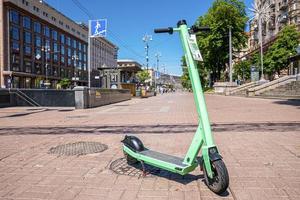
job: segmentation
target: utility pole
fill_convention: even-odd
[[[161,53],[159,52],[155,54],[156,59],[157,57],[157,62],[155,77],[155,90],[157,86],[157,79],[156,81],[157,77],[156,76],[158,76],[159,70],[159,58],[161,57]]]
[[[152,41],[152,35],[147,35],[147,34],[141,39],[143,40],[145,44],[146,58],[146,67],[148,73],[149,63],[149,41]]]
[[[232,83],[232,29],[230,25],[229,30],[229,69],[230,83]]]
[[[259,79],[263,81],[264,79],[263,58],[263,43],[262,28],[262,19],[260,15],[258,17],[259,29],[260,45],[261,63],[261,79]]]

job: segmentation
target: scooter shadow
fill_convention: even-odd
[[[156,177],[163,178],[174,181],[178,182],[178,183],[186,185],[194,181],[200,181],[204,183],[205,185],[205,182],[203,172],[202,173],[199,168],[199,173],[199,175],[190,174],[184,175],[182,175],[171,172],[155,167],[145,164],[144,165],[146,173],[144,177]],[[136,163],[136,164],[129,165],[137,170],[143,171],[142,166],[140,163]],[[224,197],[226,197],[230,195],[231,194],[227,191],[223,192],[225,193],[219,194],[219,196]]]

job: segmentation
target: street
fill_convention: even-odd
[[[15,107],[0,109],[0,199],[144,199],[296,199],[300,199],[300,105],[299,101],[219,96],[220,95],[206,95],[207,104],[215,141],[228,169],[230,177],[230,186],[228,192],[222,196],[217,196],[206,187],[203,180],[203,172],[198,169],[191,174],[184,177],[163,171],[154,171],[145,177],[140,176],[140,170],[124,166],[121,140],[128,134],[133,134],[141,138],[146,147],[165,153],[181,157],[185,155],[197,126],[197,114],[191,93],[181,93],[177,92],[144,99],[134,98],[132,100],[91,109],[77,110],[70,108],[49,108]],[[98,153],[84,155],[58,155],[50,153],[50,149],[61,145],[83,141],[98,142],[107,146],[107,150]]]

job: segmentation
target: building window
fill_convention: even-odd
[[[71,41],[70,37],[67,37],[67,45],[70,46],[71,46]]]
[[[31,44],[31,33],[27,32],[24,32],[24,39],[25,43],[30,44]]]
[[[83,52],[86,53],[86,45],[84,43],[83,48]]]
[[[80,52],[82,49],[82,45],[79,41],[78,44],[78,48]]]
[[[57,53],[58,51],[58,47],[57,43],[54,42],[53,45],[53,49],[54,53]]]
[[[50,53],[48,52],[45,53],[46,61],[50,61]]]
[[[23,27],[27,29],[31,29],[31,19],[29,17],[25,16],[23,18]]]
[[[10,22],[17,24],[19,24],[20,20],[20,16],[18,12],[13,10],[10,10]]]
[[[71,57],[72,55],[71,48],[68,48],[68,57]]]
[[[43,16],[48,17],[48,13],[44,12],[43,11]]]
[[[30,61],[24,61],[25,68],[25,72],[30,73],[31,72],[31,68],[32,66]]]
[[[56,18],[54,17],[51,18],[53,19],[51,20],[56,21]]]
[[[65,53],[65,48],[62,44],[61,46],[61,55],[64,55]]]
[[[65,42],[65,36],[66,35],[62,34],[60,36],[60,41],[63,45]]]
[[[77,46],[77,44],[76,46],[77,42],[74,38],[73,43],[73,48],[76,48]]]
[[[56,64],[58,61],[58,56],[59,55],[55,54],[53,56],[53,60]]]
[[[60,23],[58,24],[63,25],[63,22],[61,21],[58,22]]]
[[[50,31],[49,27],[45,26],[44,27],[44,35],[48,37],[50,37]]]
[[[41,37],[36,35],[35,38],[35,46],[37,47],[41,47]]]
[[[63,56],[61,56],[61,63],[64,64],[65,62],[65,57]]]
[[[56,41],[57,41],[57,37],[58,37],[57,31],[53,30],[52,31],[52,39]]]
[[[39,8],[35,6],[33,7],[34,11],[39,12]]]
[[[38,22],[34,22],[34,32],[39,33],[41,33],[41,24]]]
[[[11,35],[12,39],[17,40],[21,39],[20,38],[20,35],[19,28],[15,27],[11,27]]]
[[[26,46],[25,45],[24,50],[26,56],[31,56],[32,50],[31,52],[31,47],[30,46]]]
[[[71,63],[71,58],[68,58],[68,66],[72,66],[71,65],[72,61]]]
[[[12,48],[13,52],[19,52],[20,48],[20,46],[19,42],[15,41],[12,41]]]
[[[50,41],[49,40],[45,40],[45,47],[50,48],[51,48],[50,45]]]
[[[66,24],[66,28],[69,29],[70,29],[70,26]]]

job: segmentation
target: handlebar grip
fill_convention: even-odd
[[[169,28],[164,28],[154,29],[154,32],[157,33],[167,33],[172,34],[173,32],[173,28],[171,27],[167,27]]]

